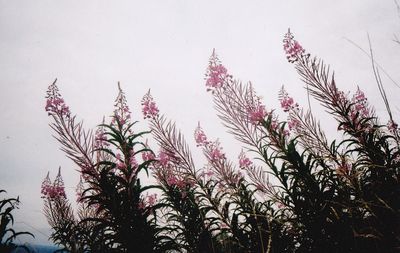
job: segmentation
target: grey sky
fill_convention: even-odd
[[[303,1],[177,1],[0,1],[0,176],[0,188],[6,189],[10,196],[19,195],[23,204],[16,214],[17,228],[29,230],[37,236],[37,242],[45,243],[50,230],[42,213],[42,201],[40,197],[40,184],[48,170],[54,178],[59,164],[63,167],[63,174],[69,196],[74,199],[74,189],[78,179],[76,168],[59,149],[59,145],[51,136],[50,121],[44,110],[45,101],[44,96],[48,85],[57,77],[60,90],[71,110],[84,120],[88,128],[96,126],[104,116],[110,115],[117,92],[117,81],[121,81],[135,118],[141,120],[140,99],[150,87],[162,113],[177,122],[191,144],[194,129],[199,119],[210,138],[219,137],[230,157],[235,159],[241,148],[225,131],[215,115],[209,94],[204,89],[204,74],[211,51],[214,47],[230,73],[244,81],[251,80],[258,94],[262,95],[268,108],[278,108],[277,96],[280,86],[284,84],[288,91],[305,106],[306,96],[302,84],[291,65],[287,63],[282,48],[282,39],[289,26],[303,46],[312,54],[320,56],[335,69],[338,85],[344,90],[354,91],[357,84],[363,89],[380,114],[384,115],[384,107],[378,95],[368,58],[358,49],[343,38],[347,38],[368,49],[367,33],[370,34],[376,59],[394,79],[400,82],[400,57],[396,57],[400,52],[400,46],[393,42],[394,34],[400,35],[400,19],[393,1],[340,0],[336,1],[309,0]],[[393,105],[400,106],[396,96],[399,90],[385,78],[386,87]],[[142,130],[147,125],[141,123]]]

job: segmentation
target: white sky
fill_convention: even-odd
[[[355,91],[357,84],[363,89],[380,114],[386,116],[372,74],[370,61],[361,51],[343,38],[347,38],[368,50],[367,32],[370,35],[376,59],[396,81],[400,83],[400,58],[396,57],[400,52],[400,46],[393,42],[394,34],[400,35],[400,19],[394,1],[350,0],[328,1],[315,0],[291,1],[206,1],[174,0],[166,1],[0,1],[0,188],[8,191],[8,196],[20,196],[22,204],[16,214],[16,228],[29,230],[36,235],[36,242],[46,243],[49,228],[42,213],[41,182],[48,170],[55,177],[58,166],[62,166],[62,171],[69,196],[74,199],[74,189],[78,179],[75,165],[64,157],[48,125],[50,121],[44,109],[46,88],[57,77],[60,90],[71,110],[84,120],[88,128],[96,126],[104,115],[110,115],[117,92],[117,81],[121,81],[135,118],[141,120],[140,99],[150,87],[162,112],[177,122],[189,143],[193,144],[192,135],[198,119],[211,138],[219,137],[230,157],[234,160],[240,151],[240,145],[228,136],[215,115],[210,96],[204,89],[204,74],[211,52],[214,47],[230,73],[244,81],[251,80],[258,94],[262,95],[268,108],[278,108],[277,93],[283,84],[294,97],[304,105],[306,100],[305,90],[292,65],[287,63],[282,48],[282,37],[289,27],[308,52],[321,57],[335,69],[338,86],[345,90]],[[384,82],[393,106],[400,106],[397,100],[398,88],[385,78]],[[319,115],[326,126],[335,135],[335,128],[326,123],[326,115]],[[192,144],[197,161],[198,150]],[[141,124],[142,130],[147,125]]]

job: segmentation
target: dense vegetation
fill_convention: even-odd
[[[320,103],[337,123],[337,129],[342,135],[341,139],[329,140],[311,110],[302,109],[282,86],[279,96],[280,103],[288,119],[282,121],[274,110],[267,110],[251,84],[245,84],[232,77],[213,51],[206,73],[206,89],[210,92],[218,115],[226,129],[244,146],[236,161],[228,160],[219,141],[210,139],[199,124],[194,133],[196,143],[207,161],[205,166],[194,163],[189,145],[173,121],[161,114],[149,91],[142,100],[143,117],[149,122],[149,131],[137,131],[123,92],[120,87],[111,122],[100,124],[96,130],[85,130],[72,114],[60,94],[55,82],[48,88],[46,110],[52,119],[51,127],[65,154],[76,163],[81,173],[81,180],[77,188],[78,210],[74,211],[66,197],[60,172],[53,183],[47,176],[42,186],[45,213],[53,231],[50,239],[70,252],[185,252],[196,253],[225,252],[229,253],[266,252],[400,252],[400,134],[380,80],[378,69],[374,68],[379,88],[388,110],[389,122],[383,124],[359,87],[352,95],[339,89],[329,68],[323,61],[309,55],[288,31],[283,40],[285,55],[305,84],[309,95]],[[143,177],[155,178],[155,185],[142,185]],[[146,139],[151,136],[157,148],[151,148]]]

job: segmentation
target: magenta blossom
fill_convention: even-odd
[[[99,127],[96,131],[95,133],[94,146],[97,149],[99,149],[109,145],[107,136],[103,128],[104,127]]]
[[[60,172],[61,168],[60,167],[56,178],[52,185],[48,173],[42,184],[41,191],[42,194],[42,198],[47,198],[52,200],[60,198],[66,198],[64,183]]]
[[[161,150],[159,153],[158,158],[158,163],[163,167],[167,167],[167,165],[171,162],[171,158],[169,154],[165,150]]]
[[[299,120],[294,118],[290,118],[288,121],[288,127],[290,131],[296,130],[300,127],[300,123],[301,124]]]
[[[68,117],[70,116],[70,112],[69,108],[65,103],[58,90],[56,83],[57,80],[55,80],[52,85],[49,86],[47,91],[45,111],[50,115],[55,114],[62,117],[64,116]]]
[[[292,34],[289,29],[288,33],[285,34],[283,42],[283,47],[286,54],[286,56],[289,62],[294,62],[296,61],[304,55],[305,51],[301,45],[295,40],[293,34]]]
[[[210,148],[209,154],[212,162],[218,162],[226,159],[225,153],[222,150],[222,146],[221,148],[218,141],[217,141],[213,143],[212,143],[209,148]]]
[[[157,194],[155,193],[150,195],[146,194],[145,198],[140,200],[138,207],[141,210],[145,210],[147,208],[152,208],[157,202]]]
[[[197,128],[195,130],[194,135],[197,146],[204,146],[208,144],[207,137],[204,132],[200,125],[200,123],[199,121]]]
[[[156,159],[155,158],[155,156],[152,152],[148,151],[144,151],[146,152],[142,152],[142,160],[144,161],[148,161]]]
[[[243,149],[239,155],[239,167],[243,169],[246,168],[250,167],[252,164],[252,163],[248,157],[246,157],[245,152],[244,153]]]
[[[264,105],[260,104],[259,104],[252,108],[248,108],[249,120],[253,125],[257,125],[261,123],[264,119],[267,114],[268,114],[266,110]]]
[[[284,112],[288,112],[292,110],[298,110],[299,105],[296,103],[295,103],[293,98],[289,96],[289,95],[283,86],[280,91],[279,98],[280,103],[282,108]]]
[[[142,100],[142,109],[143,115],[145,119],[148,118],[150,119],[158,117],[159,111],[159,110],[155,102],[154,102],[149,90],[145,95]]]
[[[367,99],[363,91],[362,92],[358,86],[357,90],[353,96],[352,101],[353,104],[351,112],[352,117],[355,118],[357,114],[362,117],[367,118],[371,117],[372,112],[371,114],[368,104]]]
[[[118,83],[118,87],[119,91],[118,95],[115,101],[115,107],[114,114],[112,119],[112,123],[113,125],[117,121],[122,125],[126,124],[131,118],[131,113],[127,104],[127,101],[125,95],[120,86],[120,83]]]
[[[206,74],[206,81],[207,91],[213,90],[216,89],[223,87],[225,80],[230,77],[227,73],[227,69],[221,64],[215,52],[214,50],[211,56]]]

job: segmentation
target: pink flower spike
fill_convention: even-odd
[[[61,174],[61,167],[60,167],[56,178],[52,185],[49,177],[49,173],[43,182],[42,185],[42,190],[43,198],[54,199],[62,198],[66,198],[64,183]]]
[[[251,108],[248,111],[249,115],[249,119],[250,121],[253,125],[257,125],[264,120],[264,119],[267,114],[266,110],[264,105],[259,104],[255,106],[257,107]]]
[[[225,80],[230,77],[227,73],[227,69],[221,64],[215,52],[215,50],[213,50],[213,52],[211,56],[209,61],[209,65],[206,74],[206,83],[207,91],[213,90],[216,89],[223,87]]]
[[[159,163],[162,167],[166,167],[169,163],[170,161],[170,157],[168,153],[166,151],[162,150],[159,152],[158,159]]]
[[[41,190],[42,198],[44,198],[48,197],[48,195],[51,190],[52,186],[51,181],[49,176],[49,172],[48,171],[47,175],[43,181],[41,186]]]
[[[58,88],[56,84],[57,78],[48,88],[46,99],[46,104],[45,108],[46,112],[50,115],[57,115],[61,117],[70,117],[70,112],[69,108],[65,103],[58,90]]]
[[[290,31],[290,28],[286,34],[285,34],[283,42],[283,47],[287,58],[290,63],[295,62],[304,55],[305,51],[301,45],[295,40],[293,35]]]
[[[353,118],[358,114],[362,117],[367,117],[365,118],[371,117],[371,113],[372,114],[368,106],[367,98],[366,97],[363,91],[362,92],[358,86],[357,89],[357,90],[353,96],[352,101],[353,105],[352,107],[351,114],[353,117]]]
[[[209,153],[211,161],[214,162],[218,162],[226,159],[225,153],[222,152],[222,148],[219,146],[219,142],[217,140],[216,142],[211,145],[210,144],[210,149]]]
[[[290,131],[293,131],[299,128],[300,127],[300,123],[297,119],[293,118],[290,118],[288,122],[288,126]]]
[[[288,112],[292,110],[298,110],[298,104],[293,101],[295,100],[291,97],[289,95],[286,91],[282,85],[282,87],[280,91],[279,98],[281,106],[284,112]]]
[[[204,146],[208,144],[207,137],[202,129],[200,125],[200,122],[198,122],[198,125],[196,129],[195,130],[194,135],[197,146]]]
[[[157,118],[159,114],[159,110],[156,104],[153,100],[153,98],[150,93],[150,89],[145,95],[142,100],[142,109],[143,115],[145,119],[147,118],[152,119]]]
[[[121,88],[120,84],[118,81],[118,86],[119,92],[117,98],[116,98],[114,107],[115,107],[112,123],[115,123],[117,120],[119,124],[124,125],[129,122],[129,121],[131,117],[131,113],[127,104],[127,101],[124,93],[122,89]]]
[[[239,156],[239,167],[243,169],[246,168],[250,167],[252,164],[252,163],[248,157],[246,157],[246,156],[243,150],[242,150]]]

